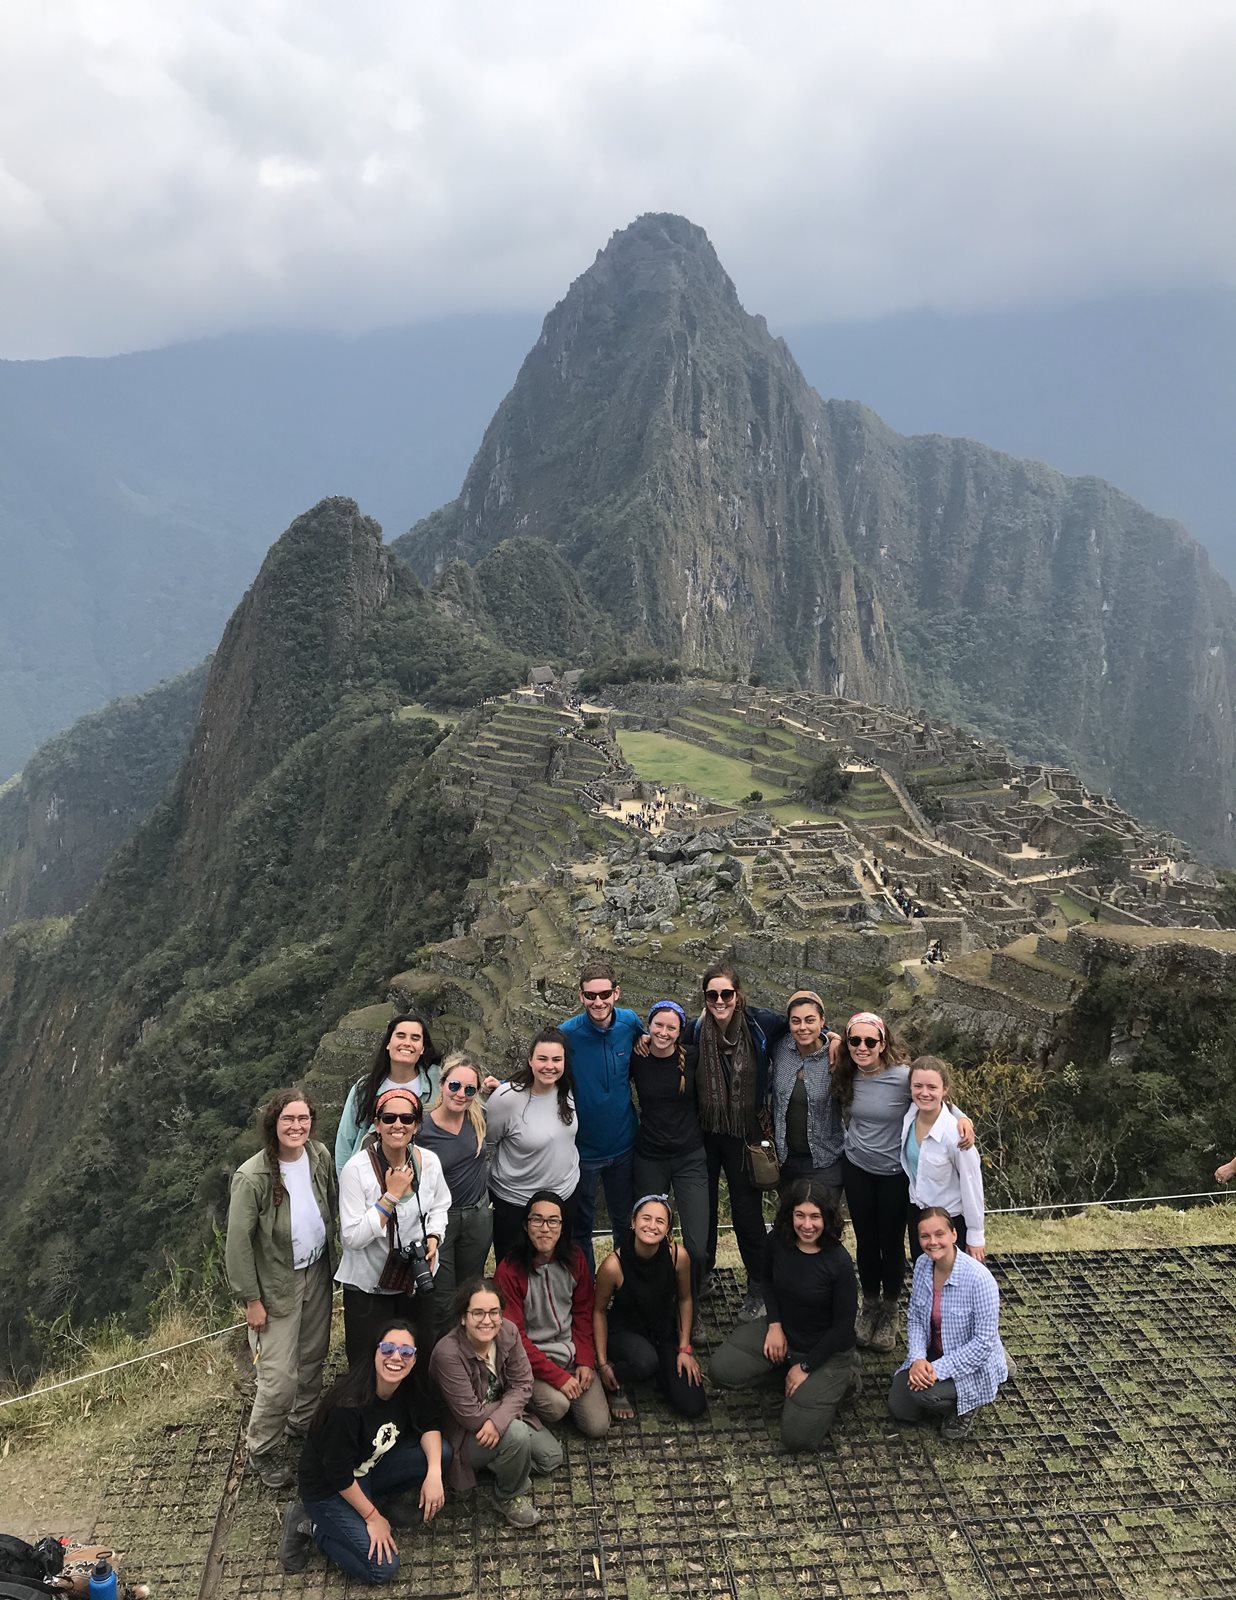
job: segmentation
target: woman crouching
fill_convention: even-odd
[[[533,1388],[532,1371],[518,1329],[503,1318],[504,1296],[494,1280],[477,1278],[462,1286],[455,1299],[456,1327],[436,1344],[430,1368],[449,1414],[447,1435],[454,1453],[451,1484],[464,1491],[475,1486],[479,1471],[488,1470],[494,1478],[493,1502],[503,1517],[515,1527],[532,1527],[542,1519],[530,1496],[532,1474],[546,1475],[561,1465],[562,1449],[555,1436],[527,1411]]]
[[[841,1243],[842,1220],[825,1187],[811,1178],[792,1182],[781,1204],[765,1252],[763,1287],[768,1316],[762,1321],[736,1326],[712,1358],[711,1377],[721,1387],[753,1387],[774,1373],[783,1375],[785,1402],[781,1417],[781,1440],[787,1450],[819,1450],[842,1401],[855,1389],[858,1371],[854,1324],[857,1307],[857,1286],[854,1265]]]
[[[396,1319],[380,1327],[374,1347],[355,1361],[324,1397],[310,1427],[299,1463],[299,1502],[286,1511],[280,1557],[285,1572],[304,1571],[312,1543],[345,1572],[371,1585],[391,1582],[399,1570],[399,1553],[392,1529],[432,1520],[444,1504],[443,1465],[450,1460],[450,1448],[444,1445],[437,1403],[428,1386],[413,1379],[417,1351],[408,1322]],[[410,1490],[418,1484],[420,1490],[414,1502]]]
[[[935,1206],[922,1211],[917,1224],[922,1255],[915,1261],[908,1317],[908,1357],[894,1377],[887,1403],[897,1421],[939,1420],[942,1438],[959,1441],[970,1436],[980,1408],[994,1399],[1000,1384],[1008,1378],[1007,1358],[999,1336],[999,1291],[991,1271],[958,1248],[956,1229],[947,1210]]]

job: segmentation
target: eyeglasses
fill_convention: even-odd
[[[378,1343],[377,1349],[382,1355],[387,1356],[397,1355],[401,1358],[407,1360],[416,1356],[416,1347],[412,1345],[399,1344],[384,1340]]]
[[[883,1042],[877,1037],[849,1036],[848,1042],[851,1047],[856,1048],[877,1049]]]
[[[310,1125],[313,1120],[311,1116],[294,1116],[280,1115],[278,1119],[279,1124],[284,1125]]]
[[[530,1227],[554,1231],[561,1230],[564,1221],[559,1217],[550,1217],[538,1215],[531,1215],[527,1220]]]
[[[477,1310],[473,1309],[468,1310],[467,1315],[478,1322],[491,1321],[501,1321],[503,1312],[499,1308]]]
[[[419,1119],[416,1113],[406,1113],[382,1112],[377,1119],[385,1125],[390,1126],[398,1123],[407,1126],[414,1126]]]
[[[599,1002],[608,1001],[614,994],[613,986],[601,990],[591,991],[585,991],[581,989],[581,995],[585,1002]]]
[[[708,1004],[726,1003],[735,999],[737,991],[731,987],[717,989],[710,989],[705,991],[705,999]]]
[[[471,1099],[478,1093],[478,1087],[473,1084],[465,1084],[460,1080],[454,1079],[447,1082],[446,1087],[450,1092],[458,1094],[462,1092],[466,1098]]]

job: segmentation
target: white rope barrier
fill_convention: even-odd
[[[1005,1208],[985,1208],[985,1215],[1012,1215],[1038,1212],[1121,1206],[1136,1206],[1156,1204],[1171,1201],[1204,1199],[1236,1201],[1236,1193],[1231,1190],[1213,1190],[1188,1193],[1119,1199],[1104,1199],[1081,1202],[1056,1202]]]
[[[0,1409],[34,1399],[80,1383],[93,1381],[127,1367],[164,1356],[186,1348],[218,1338],[246,1327],[246,1323],[242,1322],[182,1341],[174,1345],[133,1357],[106,1367],[93,1370],[24,1394],[0,1400]]]

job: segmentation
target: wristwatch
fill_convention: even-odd
[[[805,1374],[809,1374],[811,1371],[809,1364],[805,1361],[800,1361],[798,1365],[801,1371]]]

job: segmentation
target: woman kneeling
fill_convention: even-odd
[[[923,1211],[917,1224],[922,1253],[915,1263],[908,1316],[908,1359],[895,1374],[889,1396],[889,1409],[898,1421],[940,1420],[942,1438],[963,1439],[970,1435],[980,1407],[992,1401],[1008,1374],[1006,1355],[999,1336],[999,1291],[989,1269],[957,1248],[957,1234],[948,1211],[938,1206]]]
[[[373,1585],[389,1582],[399,1571],[399,1555],[392,1529],[430,1521],[444,1505],[443,1466],[451,1454],[443,1440],[437,1405],[428,1386],[413,1380],[417,1349],[406,1321],[394,1321],[380,1328],[374,1348],[358,1359],[324,1397],[310,1427],[299,1463],[300,1502],[285,1512],[281,1559],[285,1572],[304,1571],[312,1542],[347,1573]],[[409,1490],[419,1483],[419,1494],[414,1505]]]
[[[456,1325],[435,1347],[430,1368],[449,1413],[448,1440],[454,1451],[451,1485],[465,1490],[475,1486],[479,1470],[490,1470],[494,1479],[494,1504],[507,1521],[518,1527],[532,1527],[542,1519],[530,1497],[531,1474],[545,1475],[558,1468],[563,1457],[560,1444],[535,1416],[525,1414],[533,1389],[532,1371],[517,1328],[503,1318],[504,1296],[494,1280],[476,1278],[459,1288],[454,1305]]]
[[[842,1221],[825,1188],[813,1179],[799,1179],[790,1184],[778,1212],[765,1252],[763,1285],[767,1320],[736,1327],[711,1359],[711,1377],[721,1387],[752,1387],[774,1372],[784,1375],[785,1404],[781,1416],[781,1440],[788,1450],[819,1450],[844,1397],[855,1388],[858,1371],[854,1324],[858,1304],[854,1266],[841,1243]]]
[[[686,1249],[669,1240],[673,1217],[666,1195],[649,1195],[635,1203],[629,1238],[603,1261],[597,1275],[593,1324],[598,1373],[609,1395],[610,1410],[615,1421],[630,1420],[635,1414],[624,1386],[630,1380],[654,1377],[669,1404],[682,1415],[696,1419],[707,1409],[701,1373],[690,1343],[693,1319],[692,1262]]]

